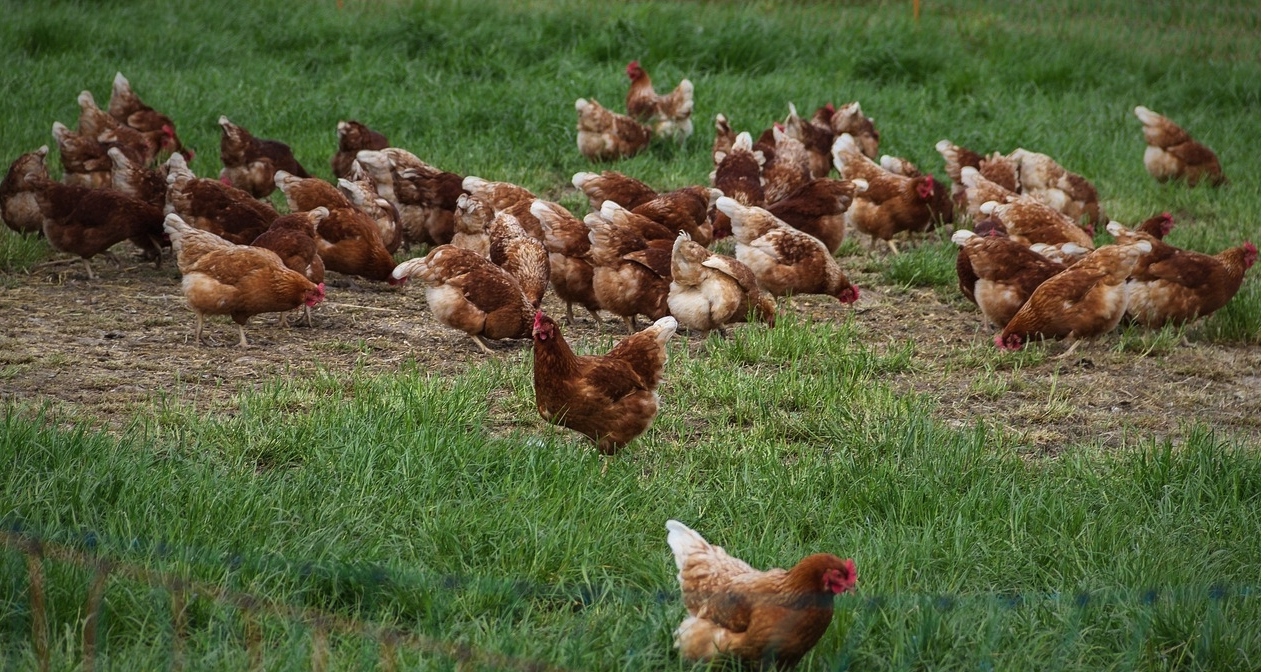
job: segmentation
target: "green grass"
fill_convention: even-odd
[[[756,566],[785,565],[821,549],[856,558],[861,590],[838,600],[837,618],[804,669],[1249,669],[1261,660],[1257,579],[1261,572],[1261,462],[1255,449],[1193,424],[1169,443],[1132,435],[1119,452],[1074,445],[1055,459],[1031,457],[995,427],[944,428],[931,419],[932,399],[896,393],[886,379],[914,370],[915,344],[865,345],[855,325],[782,320],[775,330],[744,329],[693,354],[674,344],[657,423],[622,456],[604,461],[574,435],[544,425],[533,407],[528,358],[509,357],[442,379],[407,366],[391,377],[331,371],[312,380],[277,379],[241,392],[232,414],[200,416],[178,396],[155,399],[124,433],[108,433],[28,407],[6,406],[0,425],[0,518],[51,541],[81,548],[89,531],[99,556],[290,604],[401,627],[486,651],[578,670],[686,668],[670,651],[670,632],[683,616],[662,524],[677,517]],[[200,175],[217,171],[218,116],[224,113],[259,136],[286,140],[306,167],[327,178],[337,119],[358,118],[443,169],[520,183],[549,198],[577,201],[565,188],[572,173],[590,168],[575,149],[573,99],[591,95],[615,107],[625,94],[624,64],[638,57],[662,87],[688,76],[697,85],[696,136],[681,148],[663,145],[611,166],[665,189],[700,182],[710,169],[710,119],[724,111],[738,129],[756,131],[797,108],[860,100],[882,131],[882,149],[942,175],[934,143],[944,137],[978,150],[1038,149],[1095,181],[1110,217],[1129,223],[1166,209],[1179,218],[1171,243],[1211,252],[1259,236],[1261,64],[1254,53],[1261,12],[1242,4],[1182,4],[930,2],[916,24],[908,4],[757,3],[367,3],[332,3],[0,2],[2,156],[10,159],[47,142],[53,120],[73,124],[84,87],[104,103],[115,71],[125,72],[143,99],[176,119]],[[169,597],[163,589],[117,575],[106,588],[103,653],[116,669],[154,669],[170,663]],[[1156,184],[1143,171],[1137,103],[1168,114],[1217,151],[1233,184],[1217,191]],[[190,603],[188,657],[197,670],[245,667],[240,610],[201,599]],[[33,669],[26,571],[21,553],[0,550],[0,661]],[[75,665],[89,573],[50,559],[46,565],[56,668]],[[1261,343],[1261,292],[1254,272],[1232,303],[1185,334],[1236,346]],[[953,245],[925,241],[875,268],[891,286],[952,286]],[[982,403],[1000,403],[1012,370],[1042,362],[1043,349],[996,355],[991,348],[961,354],[958,365],[978,371],[971,390]],[[304,624],[266,619],[268,667],[306,667],[312,637]],[[17,272],[41,258],[44,243],[0,231],[0,268]],[[333,669],[370,667],[377,656],[373,642],[348,636],[334,641]],[[1181,335],[1171,330],[1119,337],[1123,352],[1160,352]],[[424,669],[454,669],[444,656],[406,654],[404,663]],[[1048,418],[1072,401],[1052,388],[1046,395]]]

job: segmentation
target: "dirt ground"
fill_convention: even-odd
[[[49,403],[60,418],[74,417],[118,429],[135,412],[163,397],[196,407],[200,412],[229,412],[238,389],[280,376],[300,377],[321,370],[391,373],[410,357],[434,373],[455,372],[485,357],[466,336],[436,323],[426,311],[422,287],[413,282],[399,288],[364,281],[353,287],[331,272],[327,301],[315,309],[315,327],[277,327],[275,314],[252,317],[245,330],[252,346],[238,349],[236,326],[225,317],[208,318],[206,332],[214,342],[200,347],[193,342],[194,316],[183,303],[177,270],[168,258],[160,271],[119,247],[122,270],[100,259],[94,265],[98,278],[89,282],[81,263],[0,277],[0,402]],[[1071,358],[1055,359],[1066,347],[1052,343],[1042,356],[999,356],[977,310],[949,291],[881,286],[856,258],[843,260],[853,280],[863,288],[862,298],[852,309],[863,338],[876,349],[913,347],[912,367],[886,380],[899,391],[923,393],[940,402],[933,411],[943,422],[962,427],[979,419],[1014,432],[1022,449],[1036,455],[1054,454],[1068,444],[1095,439],[1118,446],[1127,437],[1153,435],[1179,442],[1194,421],[1261,445],[1261,347],[1174,343],[1151,353],[1122,351],[1117,334],[1083,345]],[[816,319],[845,319],[851,310],[826,297],[798,297],[792,308]],[[528,340],[492,343],[495,357],[526,357]],[[579,323],[571,331],[575,337],[595,333],[591,320],[579,309]],[[550,294],[544,308],[554,315],[563,314],[563,307]]]

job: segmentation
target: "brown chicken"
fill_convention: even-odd
[[[522,291],[535,309],[539,308],[549,283],[551,274],[548,252],[542,242],[527,233],[514,216],[506,212],[498,212],[487,228],[489,243],[489,257],[491,261],[510,273],[517,281]]]
[[[352,204],[373,219],[376,223],[386,249],[392,254],[398,250],[403,241],[403,230],[399,223],[397,208],[389,201],[380,197],[370,176],[363,174],[357,180],[338,178],[338,189],[350,200]]]
[[[1070,354],[1080,340],[1107,333],[1117,325],[1126,311],[1128,293],[1126,281],[1143,255],[1152,251],[1152,243],[1142,240],[1130,244],[1102,246],[1081,261],[1039,285],[993,341],[1001,350],[1019,350],[1031,339],[1067,338],[1073,344],[1063,356]]]
[[[1051,260],[1002,235],[979,235],[965,229],[954,232],[952,240],[967,257],[976,279],[972,289],[975,302],[989,322],[1000,329],[1006,325],[1037,288],[1047,279],[1065,270],[1065,265]]]
[[[833,596],[855,590],[856,570],[854,561],[826,553],[807,556],[789,570],[776,568],[761,572],[706,541],[701,535],[674,519],[666,522],[667,537],[678,571],[678,577],[687,616],[674,633],[675,644],[684,660],[701,661],[728,656],[762,668],[788,669],[795,666],[825,633],[833,617]]]
[[[589,237],[591,244],[590,257],[593,268],[593,290],[600,308],[624,318],[629,333],[636,331],[635,316],[642,314],[655,321],[669,314],[667,302],[670,280],[670,251],[652,246],[633,229],[614,224],[597,213],[590,213],[584,221],[591,231]]]
[[[1246,272],[1255,264],[1258,252],[1255,244],[1248,242],[1213,255],[1177,248],[1142,230],[1131,232],[1115,222],[1108,224],[1108,231],[1121,243],[1143,239],[1152,246],[1152,251],[1144,256],[1131,274],[1128,283],[1129,294],[1126,315],[1135,322],[1150,327],[1158,328],[1168,324],[1185,324],[1210,315],[1228,303],[1240,289]],[[1158,223],[1155,228],[1159,231],[1164,228]]]
[[[437,171],[406,150],[388,148],[384,150],[361,150],[356,161],[367,173],[378,195],[386,201],[395,213],[401,241],[409,246],[435,243],[431,229],[448,243],[454,232],[455,204],[462,190],[458,183],[454,186],[457,196],[452,200],[436,199],[433,190],[424,189],[425,181],[416,179],[420,173],[410,173],[407,179],[401,173],[422,165],[426,171]],[[381,217],[373,217],[380,222]]]
[[[342,207],[329,210],[329,215],[316,226],[317,251],[327,270],[377,281],[390,281],[396,264],[381,238],[379,229],[373,219],[355,207]]]
[[[992,200],[981,205],[980,211],[983,215],[996,217],[1002,221],[1009,235],[1015,240],[1025,245],[1044,243],[1051,245],[1071,242],[1088,249],[1094,249],[1093,237],[1064,214],[1046,204],[1028,197],[1023,196],[1010,202],[1001,204]]]
[[[112,162],[107,153],[108,147],[92,136],[75,133],[59,122],[54,122],[52,132],[59,150],[59,156],[63,170],[62,182],[68,185],[92,188],[102,188],[110,186],[112,178]]]
[[[974,292],[975,285],[979,278],[972,266],[968,254],[961,246],[956,256],[956,273],[958,280],[958,285],[965,298],[974,305],[977,303]],[[992,236],[1007,237],[1006,231],[999,220],[995,218],[987,218],[974,223],[972,233],[977,236]]]
[[[770,145],[772,149],[763,166],[762,175],[766,203],[771,204],[778,202],[807,183],[811,181],[810,157],[803,144],[798,140],[787,135],[783,129],[782,124],[775,124],[770,130]],[[764,157],[768,154],[763,150]]]
[[[529,335],[534,310],[515,280],[509,273],[477,253],[448,245],[434,247],[426,257],[413,259],[400,263],[393,271],[393,285],[414,277],[423,280],[428,305],[435,318],[442,324],[466,333],[486,355],[492,353],[481,338],[498,340],[525,338]]]
[[[111,184],[113,189],[143,201],[160,209],[165,207],[167,187],[166,175],[132,159],[125,151],[118,147],[110,147],[106,153],[112,161]]]
[[[180,152],[186,160],[192,160],[195,152],[184,147],[176,131],[174,122],[167,116],[147,105],[135,94],[129,82],[120,72],[114,78],[111,96],[108,106],[109,114],[124,125],[140,132],[149,138],[148,143],[156,145],[155,155],[148,159],[159,158],[166,152]]]
[[[766,197],[762,173],[766,158],[762,152],[754,149],[751,135],[747,132],[742,132],[737,135],[730,152],[715,154],[714,158],[717,166],[710,176],[711,184],[726,196],[732,198],[743,205],[760,207],[765,205]],[[719,209],[714,209],[712,222],[715,237],[720,238],[730,235],[732,226],[728,217]]]
[[[454,224],[454,230],[451,244],[461,248],[471,250],[489,259],[490,242],[488,228],[495,215],[494,209],[481,198],[467,194],[462,194],[457,202]]]
[[[1092,227],[1106,221],[1101,209],[1096,188],[1082,176],[1067,171],[1048,155],[1018,148],[1008,155],[1008,160],[1019,165],[1020,192],[1049,205],[1067,216],[1074,222],[1084,222]]]
[[[1188,186],[1195,186],[1205,179],[1213,186],[1219,186],[1227,183],[1217,156],[1211,149],[1196,141],[1183,129],[1167,118],[1142,106],[1137,106],[1134,111],[1136,115],[1143,124],[1143,132],[1148,146],[1144,154],[1144,164],[1148,172],[1160,183],[1172,179],[1185,181]]]
[[[718,330],[721,335],[726,336],[725,325],[731,322],[746,321],[751,308],[755,317],[773,327],[776,314],[774,299],[760,290],[755,275],[746,265],[731,257],[711,253],[706,248],[691,240],[686,233],[681,233],[676,240],[671,257],[672,280],[667,301],[671,314],[684,326],[705,338],[711,330]]]
[[[720,161],[720,156],[724,156],[730,152],[736,138],[737,134],[732,128],[727,117],[724,114],[720,113],[715,116],[715,138],[712,146],[711,155],[713,158],[713,165],[716,169]]]
[[[641,181],[616,171],[603,171],[599,174],[588,172],[575,173],[571,180],[573,185],[587,196],[592,210],[598,211],[605,200],[610,200],[627,209],[632,210],[659,197],[659,193]]]
[[[161,259],[159,241],[162,237],[162,210],[112,189],[90,189],[82,186],[66,185],[35,174],[26,180],[35,188],[36,199],[44,219],[43,232],[50,245],[56,250],[82,257],[89,281],[95,278],[90,262],[91,257],[104,253],[117,262],[108,249],[127,239],[144,251],[146,259],[156,259],[159,266]]]
[[[953,205],[945,188],[930,175],[911,178],[889,172],[866,156],[859,150],[852,136],[844,134],[838,136],[833,147],[834,162],[842,178],[850,180],[864,180],[868,186],[855,197],[847,212],[847,219],[855,229],[885,242],[895,255],[898,251],[891,238],[898,232],[923,232],[941,222],[950,222],[953,218]]]
[[[969,201],[965,193],[967,186],[964,182],[963,174],[964,168],[972,168],[987,180],[998,185],[1008,192],[1015,193],[1019,190],[1019,165],[996,152],[985,156],[946,140],[940,140],[935,147],[945,160],[945,170],[952,183],[952,197],[957,208],[967,209],[970,216],[975,218],[980,204],[987,200],[1000,200],[996,194],[988,194],[969,206]]]
[[[630,210],[633,214],[645,217],[675,232],[686,232],[695,242],[707,247],[713,240],[713,227],[707,215],[715,200],[722,195],[721,191],[701,186],[690,186],[667,192]]]
[[[777,202],[770,204],[766,209],[769,213],[790,226],[813,236],[822,242],[833,255],[844,240],[845,228],[845,214],[856,195],[866,188],[866,183],[828,178],[818,178],[807,183]]]
[[[1073,265],[1088,256],[1092,249],[1086,248],[1071,242],[1067,242],[1054,245],[1043,243],[1035,243],[1028,246],[1030,250],[1053,261],[1069,266]]]
[[[752,270],[762,288],[776,296],[788,294],[823,294],[832,296],[845,304],[856,302],[860,291],[851,284],[823,243],[816,238],[785,224],[761,208],[744,206],[730,197],[718,198],[716,206],[731,219],[733,235],[736,240],[736,258]]]
[[[1020,194],[986,177],[977,169],[967,165],[960,170],[961,175],[962,195],[955,198],[955,207],[964,209],[968,217],[977,220],[986,217],[980,210],[984,204],[992,201],[1001,204],[1015,202],[1021,198]]]
[[[352,203],[348,197],[334,185],[322,179],[313,177],[303,178],[291,174],[283,170],[277,170],[274,176],[275,186],[283,192],[289,212],[309,211],[319,207],[334,209],[344,207],[352,207]]]
[[[561,205],[549,201],[536,200],[531,207],[531,211],[540,222],[544,232],[544,245],[548,252],[551,272],[551,285],[558,298],[565,303],[567,324],[574,325],[573,306],[576,302],[586,308],[598,325],[602,324],[599,314],[600,305],[596,298],[593,285],[594,269],[589,259],[591,246],[589,227]]]
[[[634,156],[647,146],[651,138],[651,129],[628,116],[618,114],[601,106],[595,99],[588,100],[580,98],[574,103],[578,113],[577,134],[577,145],[583,156],[592,161],[603,161]]]
[[[45,144],[38,149],[21,155],[11,165],[4,179],[0,184],[0,215],[5,223],[10,229],[19,233],[42,232],[45,218],[40,209],[35,184],[27,179],[31,177],[36,183],[41,178],[47,180],[51,179],[47,171],[46,160],[49,149]]]
[[[305,212],[299,212],[278,217],[265,232],[256,238],[251,245],[268,249],[276,253],[286,267],[301,274],[316,285],[323,286],[325,267],[317,251],[315,227],[329,215],[328,208],[321,206]],[[312,326],[311,305],[303,305],[307,326]],[[281,312],[281,325],[286,325],[286,314]]]
[[[576,355],[564,338],[555,322],[540,311],[535,316],[532,329],[534,384],[537,409],[544,419],[583,434],[595,442],[600,453],[608,455],[612,454],[646,431],[657,415],[659,408],[657,391],[663,376],[667,355],[666,344],[677,328],[678,322],[671,316],[662,317],[651,326],[622,340],[605,355]]]
[[[874,160],[878,154],[880,134],[874,125],[874,119],[865,116],[858,101],[844,104],[832,114],[830,120],[830,126],[834,137],[847,133],[851,135],[864,155]],[[830,151],[831,147],[829,142],[826,157],[830,168]]]
[[[264,232],[279,215],[269,203],[257,200],[247,192],[210,178],[197,178],[188,168],[183,156],[177,153],[167,160],[167,214],[176,213],[187,223],[196,228],[213,233],[235,244],[247,245]]]
[[[220,179],[261,199],[266,197],[276,189],[274,175],[277,170],[282,170],[301,178],[312,177],[297,161],[288,145],[277,140],[255,138],[248,130],[231,122],[226,116],[221,115],[218,122],[221,127],[220,157],[224,167],[220,174]]]
[[[331,166],[334,176],[338,178],[346,178],[350,176],[351,164],[355,161],[360,150],[383,150],[390,146],[388,140],[384,135],[369,128],[365,125],[355,120],[337,122],[338,148],[331,160]]]
[[[178,266],[183,276],[182,289],[189,306],[197,316],[195,339],[200,346],[204,315],[229,315],[238,326],[240,336],[239,347],[248,346],[243,326],[252,315],[270,312],[285,312],[303,305],[313,306],[324,299],[324,286],[315,284],[301,274],[286,267],[279,256],[273,251],[259,247],[233,244],[211,233],[190,226],[177,215],[170,214],[165,217],[164,227],[176,252]]]
[[[493,182],[474,176],[468,176],[463,181],[462,186],[465,191],[482,199],[497,212],[503,211],[513,215],[525,230],[537,239],[542,240],[543,236],[542,228],[537,219],[530,212],[530,208],[536,197],[529,190],[508,182]]]
[[[634,119],[647,125],[656,136],[672,138],[680,142],[690,137],[693,132],[691,117],[693,109],[693,84],[687,79],[682,79],[675,89],[668,94],[658,95],[653,88],[650,77],[637,61],[632,61],[627,67],[626,71],[631,83],[626,100],[627,114]]]
[[[454,233],[454,216],[459,197],[466,193],[462,186],[463,178],[457,174],[428,166],[422,168],[408,167],[398,172],[395,177],[395,191],[399,198],[400,213],[406,208],[415,208],[419,216],[412,218],[405,216],[404,238],[411,244],[448,244]]]
[[[831,127],[832,110],[830,105],[819,108],[810,120],[804,120],[799,116],[794,104],[789,103],[789,114],[784,123],[788,135],[802,142],[810,156],[810,167],[812,178],[828,177],[833,164],[831,150],[836,136]]]
[[[599,216],[619,227],[627,228],[634,231],[646,241],[650,246],[665,250],[671,250],[678,231],[661,224],[645,216],[636,214],[612,201],[606,201],[599,210]]]

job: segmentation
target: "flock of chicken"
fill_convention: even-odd
[[[518,186],[439,170],[356,121],[340,121],[332,167],[337,185],[310,176],[282,141],[260,139],[220,116],[222,170],[217,179],[196,177],[171,119],[142,103],[119,73],[106,111],[83,91],[77,130],[53,124],[64,176],[56,182],[47,174],[47,146],[16,159],[0,187],[3,220],[18,232],[41,232],[55,249],[82,258],[89,280],[95,277],[89,260],[127,239],[160,266],[163,246],[173,246],[185,296],[197,319],[195,338],[201,343],[204,315],[230,315],[247,345],[244,324],[254,314],[310,309],[325,297],[325,270],[393,284],[420,279],[434,318],[469,335],[484,352],[482,339],[533,338],[535,399],[541,416],[590,437],[602,453],[613,453],[649,428],[656,415],[668,341],[680,325],[701,335],[747,319],[775,325],[777,296],[821,293],[850,304],[860,297],[833,256],[850,228],[898,252],[894,237],[969,216],[974,230],[957,229],[959,288],[998,330],[997,347],[1015,350],[1031,339],[1092,337],[1114,328],[1125,315],[1146,326],[1189,321],[1216,311],[1234,295],[1258,253],[1250,242],[1211,257],[1163,243],[1173,219],[1164,213],[1131,230],[1104,217],[1094,186],[1045,155],[1021,149],[982,156],[944,140],[937,145],[953,183],[948,187],[903,159],[878,155],[879,133],[857,103],[821,107],[805,120],[790,103],[788,117],[754,138],[716,115],[710,182],[661,193],[633,177],[612,171],[573,175],[592,208],[583,218]],[[792,665],[819,639],[831,618],[831,595],[854,587],[854,564],[829,555],[810,556],[792,569],[759,573],[673,520],[667,526],[690,616],[676,632],[676,644],[688,658],[703,659],[724,653]],[[632,155],[657,137],[682,139],[692,135],[692,84],[685,80],[669,94],[658,96],[640,63],[631,62],[625,116],[584,98],[577,101],[579,150],[594,161]],[[1170,121],[1139,106],[1148,147],[1144,162],[1155,178],[1224,183],[1217,157]],[[549,287],[566,306],[571,325],[574,305],[623,317],[630,335],[604,355],[577,356],[540,306]],[[393,255],[403,245],[429,245],[428,255],[395,264]],[[1093,227],[1104,223],[1117,242],[1094,250]],[[713,253],[711,242],[729,235],[735,238],[735,257]],[[281,215],[265,199],[277,188],[283,192],[291,214]],[[639,314],[656,322],[636,332]],[[769,602],[761,592],[792,597]]]

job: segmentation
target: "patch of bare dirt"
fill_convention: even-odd
[[[327,301],[315,309],[315,326],[277,327],[277,315],[255,316],[245,328],[252,347],[238,349],[236,325],[225,317],[208,317],[206,333],[214,342],[200,347],[193,342],[194,316],[183,303],[178,272],[168,259],[161,270],[130,260],[122,271],[103,261],[93,265],[99,278],[89,282],[80,264],[28,274],[0,274],[0,400],[51,405],[59,414],[119,428],[135,413],[164,397],[206,412],[231,412],[234,397],[242,387],[261,386],[276,378],[302,378],[320,371],[390,373],[413,359],[422,371],[452,374],[485,357],[466,336],[436,323],[429,315],[418,282],[398,288],[362,281],[355,287],[332,274]],[[1067,348],[1056,343],[1020,356],[998,353],[978,311],[951,291],[880,286],[876,276],[862,273],[863,259],[853,258],[844,262],[864,294],[852,309],[826,297],[797,297],[792,309],[815,320],[854,318],[862,338],[875,349],[903,350],[913,342],[912,366],[885,379],[899,391],[921,393],[938,402],[931,412],[947,423],[963,427],[979,420],[1010,431],[1030,454],[1052,454],[1071,443],[1099,440],[1110,446],[1141,435],[1181,440],[1189,424],[1198,422],[1261,444],[1261,348],[1191,342],[1151,354],[1120,351],[1116,334],[1081,346],[1070,358],[1054,359]],[[491,344],[496,357],[523,357],[528,341],[505,341]],[[592,320],[579,308],[574,338],[596,334]],[[563,306],[550,294],[544,306],[553,315],[563,315]],[[625,328],[614,319],[607,330],[620,335]]]

